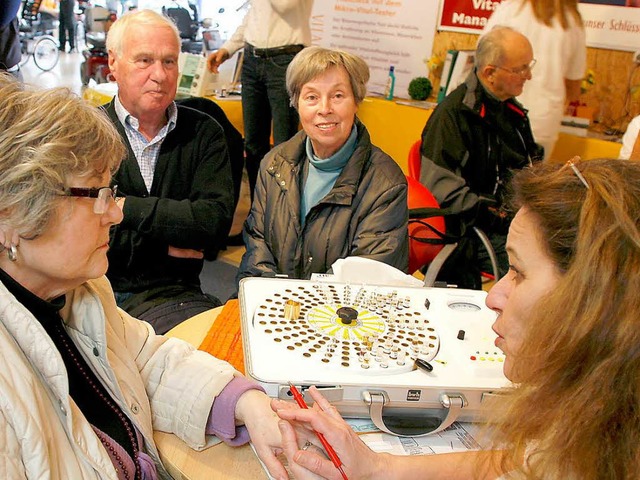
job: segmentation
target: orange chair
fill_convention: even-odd
[[[422,138],[412,144],[407,158],[409,190],[409,271],[412,273],[426,265],[430,265],[427,273],[434,274],[433,278],[425,276],[425,285],[429,282],[435,282],[435,277],[445,261],[455,247],[451,248],[451,245],[457,245],[454,240],[446,235],[444,224],[444,215],[452,214],[441,209],[437,217],[440,206],[429,189],[420,183],[420,169],[422,165],[422,155],[420,151],[422,144]],[[494,281],[498,275],[498,263],[495,252],[486,234],[477,227],[473,227],[474,232],[489,255],[492,273],[481,272],[480,275]],[[418,212],[410,210],[424,207],[435,209],[429,215],[429,223],[419,216],[426,211]],[[442,227],[436,227],[438,233],[433,232],[425,239],[418,239],[429,229],[426,225],[437,225]],[[431,268],[431,265],[441,250],[445,252]],[[441,245],[435,242],[438,236],[442,241]],[[410,237],[416,232],[415,239]],[[434,272],[429,272],[432,267]]]
[[[424,286],[433,286],[439,271],[446,259],[457,246],[455,240],[446,235],[443,213],[436,200],[428,189],[412,177],[407,176],[408,186],[409,228],[409,272],[412,273],[427,265]]]
[[[423,266],[429,265],[425,278],[425,286],[432,286],[435,282],[435,278],[447,257],[451,254],[457,245],[457,241],[445,233],[444,216],[453,214],[441,209],[437,201],[426,187],[420,183],[420,173],[422,160],[421,151],[421,139],[413,143],[408,154],[408,204],[410,212],[409,229],[410,244],[409,259],[409,266],[411,274]],[[472,229],[488,253],[492,268],[492,273],[481,272],[481,276],[494,281],[498,276],[497,256],[486,234],[475,225]]]
[[[409,174],[408,176],[415,180],[420,181],[421,157],[421,140],[417,140],[411,147],[409,151],[408,158],[408,168]]]

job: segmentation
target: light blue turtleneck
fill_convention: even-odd
[[[308,174],[303,186],[301,200],[301,218],[302,226],[304,227],[306,216],[313,207],[328,194],[333,187],[338,177],[355,150],[357,142],[357,127],[354,125],[349,137],[343,146],[334,154],[330,157],[325,159],[320,159],[314,154],[312,145],[309,137],[307,137],[306,144],[306,151],[309,162]]]

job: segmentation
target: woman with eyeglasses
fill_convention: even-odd
[[[110,228],[123,218],[110,177],[126,153],[119,135],[105,115],[65,89],[46,91],[28,90],[6,73],[0,75],[0,300],[0,467],[4,479],[143,479],[170,478],[160,460],[153,438],[154,429],[175,434],[196,450],[206,447],[212,433],[233,446],[248,442],[250,436],[257,451],[274,476],[281,478],[287,473],[273,453],[281,441],[276,418],[269,406],[269,399],[258,386],[242,377],[233,367],[181,341],[156,335],[150,325],[135,319],[116,307],[113,291],[105,277]]]
[[[562,118],[567,102],[577,101],[580,94],[580,86],[586,70],[586,42],[582,19],[578,9],[578,0],[505,0],[496,8],[483,30],[487,32],[497,25],[510,26],[526,36],[531,43],[536,61],[535,74],[525,86],[523,92],[517,98],[527,108],[531,126],[536,142],[545,148],[545,160],[550,158],[557,140]]]
[[[423,456],[397,456],[373,453],[340,417],[336,410],[313,388],[309,390],[316,403],[312,409],[301,410],[285,401],[272,400],[272,406],[282,419],[283,447],[291,468],[299,479],[343,478],[332,462],[317,454],[321,444],[309,429],[322,433],[335,450],[349,479],[481,479],[628,480],[640,478],[640,169],[639,163],[614,160],[594,160],[563,165],[541,163],[517,173],[513,182],[515,215],[507,237],[510,271],[492,288],[485,303],[498,314],[493,329],[497,335],[495,343],[505,354],[504,373],[515,384],[491,406],[489,427],[492,443],[483,451]],[[307,427],[294,430],[291,425]]]

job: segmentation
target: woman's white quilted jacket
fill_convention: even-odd
[[[150,326],[131,317],[117,307],[108,281],[105,277],[83,284],[68,294],[66,305],[61,312],[68,332],[84,357],[110,393],[144,436],[147,451],[157,463],[159,478],[169,478],[159,462],[153,439],[153,429],[174,433],[195,449],[207,447],[204,429],[214,398],[237,373],[231,366],[179,340],[156,336]],[[68,379],[61,356],[41,325],[0,283],[0,479],[117,479],[115,470],[106,451],[88,423],[68,394]]]

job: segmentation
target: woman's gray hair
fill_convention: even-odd
[[[92,177],[115,171],[126,154],[126,150],[119,134],[104,112],[91,106],[67,89],[37,90],[25,87],[8,74],[0,72],[0,173],[0,226],[6,225],[25,238],[35,238],[45,231],[58,203],[57,199],[69,186],[67,182],[70,176]]]
[[[502,65],[508,40],[514,34],[519,34],[518,31],[510,27],[502,25],[497,25],[486,33],[482,35],[477,44],[475,55],[475,65],[479,70],[488,65]]]
[[[362,58],[344,51],[328,49],[317,46],[312,46],[304,49],[296,55],[287,68],[286,77],[286,87],[293,107],[297,108],[300,92],[305,84],[324,73],[331,67],[343,67],[348,74],[356,103],[360,104],[366,95],[366,85],[370,77],[369,67]]]
[[[137,29],[142,26],[169,27],[175,34],[178,45],[181,45],[180,33],[176,25],[171,19],[151,10],[146,9],[127,13],[116,20],[109,30],[106,42],[107,51],[114,52],[120,57],[123,52],[123,43],[126,32],[130,30],[134,35]]]

